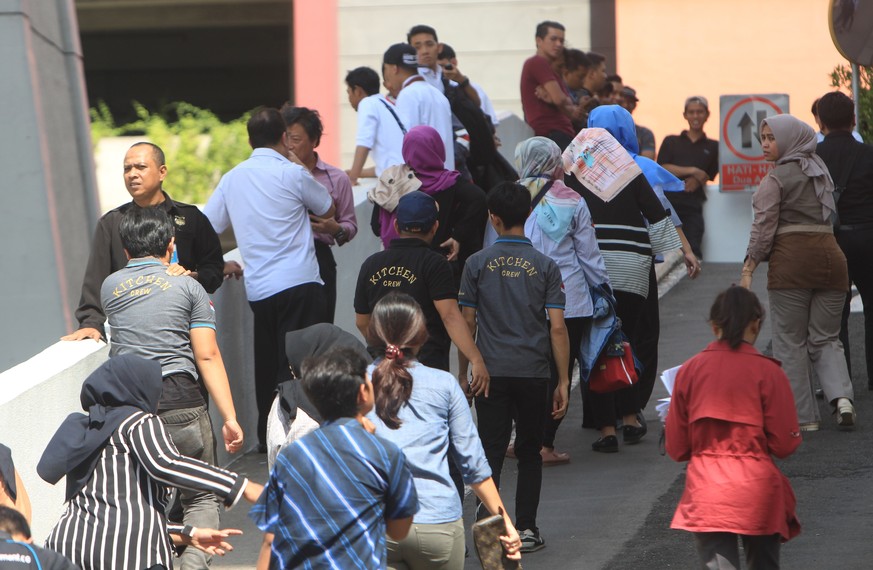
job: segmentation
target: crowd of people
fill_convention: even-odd
[[[220,510],[245,498],[264,537],[257,568],[463,568],[466,548],[462,509],[466,486],[477,496],[476,517],[503,516],[500,544],[510,560],[546,547],[537,522],[544,467],[571,461],[554,443],[571,400],[569,386],[575,365],[579,366],[583,425],[600,431],[591,451],[612,454],[648,435],[645,417],[658,369],[659,314],[654,264],[668,251],[680,249],[690,278],[701,275],[704,187],[718,172],[718,143],[705,137],[708,100],[696,95],[685,100],[686,132],[665,138],[656,156],[654,135],[631,118],[638,98],[599,54],[564,47],[564,25],[546,20],[535,28],[536,53],[525,62],[519,80],[524,116],[536,135],[518,144],[512,166],[497,153],[496,115],[486,91],[459,70],[457,54],[429,26],[419,25],[384,52],[381,74],[362,66],[345,76],[349,101],[359,116],[355,154],[349,171],[326,163],[317,153],[323,129],[317,110],[290,105],[254,110],[247,126],[252,155],[223,176],[203,210],[173,201],[161,186],[168,170],[162,149],[150,143],[135,143],[124,157],[124,182],[133,200],[106,214],[98,223],[77,312],[80,328],[64,340],[110,339],[110,359],[83,382],[82,413],[70,415],[49,443],[36,469],[52,485],[66,476],[66,508],[41,549],[29,543],[30,504],[7,448],[0,448],[0,552],[42,561],[46,568],[205,568],[239,530],[220,528]],[[852,101],[839,92],[824,95],[814,107],[825,138],[817,147],[814,129],[788,115],[768,117],[759,132],[766,159],[775,163],[753,199],[754,222],[739,284],[718,295],[709,315],[716,341],[681,368],[666,425],[666,451],[677,461],[689,460],[687,486],[672,526],[694,532],[703,564],[726,560],[738,568],[737,534],[754,568],[778,568],[779,543],[799,533],[792,490],[770,458],[788,456],[820,422],[813,380],[816,376],[841,428],[855,426],[854,396],[841,337],[850,281],[857,285],[867,310],[871,293],[869,251],[873,220],[869,147],[852,140]],[[258,450],[269,454],[270,474],[265,487],[215,465],[215,433],[206,407],[209,399],[222,419],[221,439],[230,454],[245,448],[217,338],[215,311],[208,297],[228,278],[243,278],[253,316]],[[370,227],[385,247],[361,262],[354,294],[355,323],[366,344],[336,326],[337,270],[333,249],[352,241],[359,230],[351,187],[368,175],[376,178]],[[612,393],[590,391],[586,381],[607,352],[595,322],[610,314],[635,356],[639,381]],[[775,362],[753,349],[765,312],[749,289],[755,267],[767,259]],[[499,495],[506,456],[517,458],[514,520]],[[223,260],[218,234],[232,227],[245,267]],[[865,313],[868,372],[873,354],[872,316]],[[452,374],[451,345],[457,346],[457,377]]]

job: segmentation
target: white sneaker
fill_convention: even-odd
[[[838,426],[842,428],[852,428],[855,426],[856,418],[856,413],[852,402],[847,398],[838,398],[836,404],[836,417]]]

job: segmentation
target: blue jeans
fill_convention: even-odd
[[[215,442],[210,418],[205,405],[200,407],[169,410],[158,413],[180,454],[215,465]],[[220,499],[212,493],[179,489],[176,495],[181,503],[183,514],[182,521],[176,521],[199,528],[211,528],[218,529],[220,525]],[[186,548],[179,561],[178,567],[184,570],[200,570],[207,569],[212,557],[194,547]]]

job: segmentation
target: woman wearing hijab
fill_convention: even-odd
[[[563,165],[560,148],[550,139],[543,137],[533,137],[522,142],[516,147],[515,162],[520,175],[519,183],[528,188],[532,198],[532,211],[525,224],[525,234],[537,250],[553,259],[561,270],[566,296],[565,319],[570,341],[570,375],[575,361],[579,359],[580,346],[583,341],[585,321],[593,315],[593,305],[589,289],[599,285],[609,285],[609,278],[598,244],[587,205],[580,195],[566,186],[563,181]],[[542,452],[543,463],[551,465],[565,463],[570,459],[568,454],[554,451],[554,439],[563,417],[555,419],[550,412],[546,417]],[[553,362],[549,394],[557,387],[558,377]]]
[[[285,347],[292,379],[279,383],[277,387],[277,394],[270,411],[267,424],[267,447],[268,471],[272,471],[273,466],[280,451],[288,445],[319,427],[323,419],[307,396],[301,385],[302,363],[308,357],[319,356],[335,347],[344,347],[352,349],[370,362],[372,358],[368,353],[365,346],[358,338],[335,325],[327,323],[320,323],[286,334]]]
[[[156,413],[162,390],[162,378],[160,364],[131,355],[112,357],[87,378],[82,387],[80,402],[88,414],[75,413],[68,416],[49,443],[37,467],[40,476],[53,485],[66,475],[66,509],[48,537],[46,546],[61,553],[84,570],[114,568],[129,570],[173,568],[173,560],[165,512],[170,486],[213,492],[231,507],[242,497],[251,502],[256,501],[263,487],[236,474],[179,454]],[[196,541],[198,528],[181,527],[173,531]]]
[[[405,162],[414,172],[421,184],[419,190],[433,197],[439,206],[439,227],[431,245],[435,249],[446,251],[450,261],[459,260],[462,270],[465,259],[482,248],[482,243],[487,217],[484,191],[462,178],[459,172],[445,169],[445,149],[438,132],[430,126],[415,126],[407,132],[403,140],[402,155]],[[388,248],[391,240],[398,237],[394,225],[394,214],[378,207],[380,234],[384,247]]]
[[[636,133],[636,127],[631,114],[624,108],[617,105],[604,105],[594,110],[589,117],[589,127],[605,128],[624,148],[632,157],[655,192],[662,206],[669,214],[681,241],[684,260],[689,277],[694,280],[699,276],[701,268],[700,263],[694,254],[681,226],[681,222],[667,198],[664,192],[684,192],[685,183],[656,162],[639,154],[639,145]],[[634,346],[636,353],[643,367],[639,381],[639,406],[645,408],[650,398],[657,378],[659,333],[660,323],[656,274],[653,264],[649,273],[649,290],[638,326],[637,342]],[[654,263],[663,263],[663,256],[655,255]]]
[[[584,197],[590,211],[601,253],[605,262],[623,331],[634,347],[640,342],[637,326],[649,292],[649,277],[652,265],[652,256],[682,246],[673,224],[640,167],[608,131],[602,128],[582,129],[562,156],[567,185]],[[591,392],[589,397],[594,427],[600,430],[601,437],[591,445],[596,452],[617,452],[619,447],[615,427],[618,415],[623,420],[622,435],[624,444],[637,444],[645,435],[648,429],[637,419],[640,411],[639,389],[637,384],[617,392],[601,394]],[[591,112],[591,116],[597,117],[599,107]]]
[[[29,496],[18,472],[15,468],[10,449],[0,442],[0,506],[6,506],[14,509],[20,512],[25,518],[29,525],[31,521],[32,511]]]
[[[811,369],[818,378],[826,399],[833,406],[837,424],[840,428],[851,428],[855,425],[854,394],[839,336],[842,309],[849,286],[847,262],[834,237],[831,217],[835,210],[832,180],[824,163],[816,154],[816,137],[812,128],[790,115],[778,115],[767,118],[761,125],[761,144],[765,159],[776,163],[772,171],[762,180],[753,198],[754,218],[740,284],[749,289],[754,271],[761,262],[769,259],[768,290],[772,320],[773,356],[781,361],[792,386],[801,431],[817,431],[820,426],[819,412],[813,393]]]

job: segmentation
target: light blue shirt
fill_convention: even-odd
[[[390,429],[379,419],[374,410],[367,416],[376,426],[376,435],[397,445],[404,452],[413,475],[420,508],[414,519],[415,524],[438,524],[455,521],[463,517],[462,506],[456,489],[449,475],[448,460],[449,440],[452,444],[452,455],[461,472],[464,482],[469,484],[482,482],[491,476],[491,471],[475,426],[469,406],[456,378],[449,373],[414,362],[408,369],[414,379],[409,401],[399,410],[398,417],[403,423],[397,430]],[[374,369],[372,364],[368,370],[371,377]]]
[[[322,283],[314,251],[313,236],[308,215],[309,211],[319,216],[323,215],[331,208],[332,200],[327,190],[313,178],[309,172],[272,149],[256,148],[251,156],[224,175],[204,208],[204,212],[218,234],[232,226],[245,266],[245,282],[248,301],[258,301],[290,288],[307,283]]]

